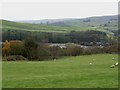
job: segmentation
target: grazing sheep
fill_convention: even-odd
[[[114,65],[109,66],[112,68],[113,68],[116,66]]]
[[[112,59],[113,60],[115,60],[114,56]]]
[[[92,63],[88,63],[91,65],[92,65]]]
[[[56,61],[56,59],[53,60]]]
[[[118,66],[118,62],[117,63],[116,61],[115,66]]]

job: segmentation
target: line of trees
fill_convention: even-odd
[[[80,43],[84,44],[83,43],[87,45],[88,43],[93,42],[109,42],[109,38],[107,37],[106,33],[99,31],[89,30],[91,31],[81,31],[75,32],[77,31],[72,31],[68,33],[64,33],[48,32],[33,32],[18,30],[12,30],[8,29],[10,30],[3,28],[6,30],[3,30],[2,35],[2,41],[4,42],[6,40],[24,40],[28,37],[32,37],[31,36],[37,41],[43,43],[70,43],[68,42],[75,43]]]
[[[2,51],[3,49],[3,56],[18,55],[19,55],[23,56],[29,60],[49,60],[59,58],[63,56],[71,56],[86,55],[90,54],[103,53],[118,53],[118,45],[117,43],[113,45],[109,46],[100,47],[96,46],[92,46],[87,48],[84,48],[80,47],[80,45],[72,43],[70,43],[66,44],[66,48],[61,48],[58,46],[52,46],[46,43],[39,43],[35,40],[32,38],[28,38],[23,41],[15,40],[13,40],[8,42],[7,39],[3,46]]]

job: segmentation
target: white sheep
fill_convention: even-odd
[[[114,56],[112,59],[113,60],[115,60]]]
[[[56,61],[56,59],[53,60]]]
[[[116,66],[114,65],[109,66],[112,68],[113,68]]]
[[[118,66],[118,62],[117,63],[116,61],[115,66]]]
[[[88,63],[91,65],[92,65],[92,63]]]

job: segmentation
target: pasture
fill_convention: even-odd
[[[55,61],[54,60],[50,61],[25,61],[13,62],[3,61],[3,88],[117,88],[118,86],[118,67],[112,68],[110,68],[111,65],[116,63],[118,60],[118,56],[115,54],[95,54],[97,55],[92,55],[76,56],[64,57]],[[111,60],[114,56],[115,60]]]

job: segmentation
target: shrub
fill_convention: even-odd
[[[118,53],[118,48],[119,50],[118,45],[110,45],[112,46],[108,46],[104,47],[104,52],[107,53]]]
[[[20,55],[9,55],[11,56],[7,56],[3,58],[3,60],[12,61],[17,61],[22,60],[26,60],[28,59]]]
[[[50,53],[49,46],[47,44],[43,44],[41,42],[38,46],[36,53],[37,51],[37,59],[40,60],[50,59]]]
[[[82,52],[82,47],[81,49],[80,45],[74,44],[72,43],[70,44],[71,43],[67,44],[66,55],[71,56],[76,56],[81,54]]]
[[[10,47],[10,43],[6,40],[3,46],[2,51],[3,53],[2,54],[6,56],[7,55],[9,55],[11,48]]]
[[[10,47],[11,49],[10,54],[13,55],[22,55],[23,53],[23,48],[24,50],[23,45],[24,45],[22,41],[17,40],[14,40],[10,41]]]
[[[23,55],[29,59],[35,59],[37,56],[37,51],[38,43],[32,38],[27,38],[24,42],[24,51]]]
[[[51,46],[49,47],[50,57],[53,59],[58,58],[60,55],[60,49],[62,49],[58,46]]]

